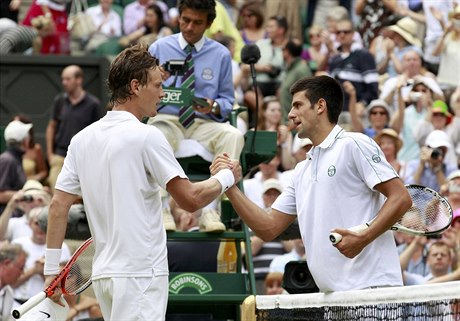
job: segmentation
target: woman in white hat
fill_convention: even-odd
[[[441,38],[439,38],[433,53],[436,56],[440,56],[440,63],[437,78],[442,87],[455,88],[460,82],[460,62],[459,58],[460,38],[460,3],[449,14],[449,23],[445,29]]]

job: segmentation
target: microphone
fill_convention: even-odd
[[[261,56],[260,50],[257,45],[253,44],[247,44],[242,48],[241,53],[241,59],[243,63],[250,65],[251,70],[251,74],[253,82],[253,89],[255,93],[256,108],[255,109],[255,121],[254,132],[252,137],[251,148],[250,150],[252,155],[256,156],[255,149],[255,140],[257,132],[259,103],[258,92],[256,78],[256,71],[254,66],[259,60]]]
[[[254,66],[259,60],[261,56],[260,50],[259,49],[257,45],[253,44],[248,44],[243,47],[241,51],[241,59],[243,63],[248,64],[250,65],[251,69],[251,75],[254,81],[254,85],[255,85],[255,81],[256,73]]]

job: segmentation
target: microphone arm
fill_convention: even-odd
[[[256,110],[255,117],[255,121],[254,134],[252,138],[251,147],[251,153],[255,153],[255,140],[257,132],[258,126],[259,103],[258,90],[258,88],[256,78],[256,74],[255,65],[254,63],[250,63],[251,74],[253,82],[253,87],[255,94],[255,99],[256,105],[255,112]]]

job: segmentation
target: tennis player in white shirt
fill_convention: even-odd
[[[96,296],[105,320],[164,320],[168,297],[168,269],[165,231],[162,220],[162,209],[160,187],[166,189],[179,205],[191,213],[210,203],[241,178],[237,170],[224,169],[206,181],[191,183],[174,157],[172,149],[163,135],[156,127],[143,124],[141,120],[145,117],[154,117],[157,112],[157,106],[164,94],[162,87],[162,72],[157,59],[148,54],[147,47],[137,45],[126,49],[115,58],[110,67],[108,83],[112,95],[110,101],[112,108],[105,117],[82,130],[72,139],[63,167],[56,184],[56,190],[50,206],[45,264],[46,285],[59,271],[60,248],[64,238],[68,210],[78,196],[82,196],[90,228],[95,244],[92,279]],[[52,298],[57,303],[61,291],[56,291]]]
[[[378,145],[370,138],[360,133],[348,133],[336,124],[342,107],[343,94],[340,84],[329,76],[319,76],[299,80],[290,89],[293,99],[289,118],[294,124],[300,138],[310,138],[314,146],[307,154],[307,159],[296,166],[294,175],[282,193],[274,203],[271,210],[268,214],[247,199],[241,191],[235,186],[229,189],[226,194],[239,215],[257,235],[266,241],[272,240],[288,227],[297,217],[302,238],[305,245],[307,260],[311,273],[321,292],[340,291],[373,287],[402,285],[401,269],[394,239],[392,233],[389,229],[412,205],[411,199],[401,180],[387,161]],[[211,173],[236,163],[224,155],[219,155],[217,161],[211,167]],[[375,217],[374,223],[365,232],[357,233],[347,230],[347,228],[370,221]],[[332,245],[328,237],[331,231],[341,234],[343,238],[339,244]]]

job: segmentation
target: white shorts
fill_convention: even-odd
[[[143,277],[121,278],[104,278],[93,281],[94,292],[101,308],[104,320],[111,321],[132,321],[153,320],[164,321],[165,317],[168,299],[168,275],[159,275],[161,276]]]

